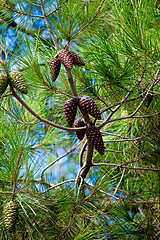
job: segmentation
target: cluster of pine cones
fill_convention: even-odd
[[[27,94],[28,92],[27,86],[25,80],[25,79],[21,72],[19,71],[13,70],[15,71],[13,71],[9,74],[9,78],[6,73],[0,73],[0,96],[4,93],[9,83],[11,84],[11,86],[18,90],[20,92],[24,94]]]
[[[96,104],[92,98],[88,96],[83,96],[83,97],[79,99],[78,103],[72,97],[71,99],[66,101],[64,105],[64,112],[66,120],[69,126],[72,127],[74,122],[74,127],[77,128],[86,126],[84,119],[82,118],[77,119],[75,122],[74,121],[76,116],[77,111],[77,107],[78,107],[89,114],[97,119],[101,120],[101,115],[97,105]],[[81,140],[83,139],[85,134],[86,134],[87,138],[91,143],[96,150],[101,154],[104,155],[104,143],[100,132],[98,128],[97,127],[92,125],[83,130],[75,132],[77,136],[78,139]]]
[[[61,66],[61,63],[66,67],[69,69],[72,69],[73,65],[84,66],[85,64],[83,60],[74,52],[64,48],[58,52],[57,57],[52,58],[49,63],[50,70],[52,81],[55,81],[57,78],[59,74]]]
[[[88,96],[85,96],[81,98],[78,102],[73,98],[65,102],[64,107],[64,111],[65,117],[69,126],[72,127],[74,123],[74,128],[82,127],[86,126],[85,122],[83,118],[78,119],[74,122],[76,116],[77,111],[77,107],[78,107],[89,114],[97,119],[101,120],[101,115],[99,110],[96,104],[92,98]],[[57,57],[52,58],[49,63],[51,77],[53,82],[54,81],[56,80],[59,74],[61,66],[61,63],[66,67],[69,69],[72,69],[73,65],[82,66],[86,65],[85,64],[81,57],[74,52],[64,48],[58,52]],[[90,126],[85,129],[80,131],[76,131],[76,134],[79,140],[83,140],[85,133],[87,137],[87,138],[91,143],[96,150],[101,154],[104,155],[104,143],[100,132],[98,128],[94,126]]]

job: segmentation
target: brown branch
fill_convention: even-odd
[[[41,175],[41,180],[43,177],[43,175],[46,170],[50,167],[52,166],[58,161],[73,151],[80,145],[80,141],[76,146],[73,147],[64,154],[56,159],[48,165],[43,169]]]
[[[115,110],[114,108],[110,114],[109,114],[107,118],[99,127],[99,129],[106,125],[109,121],[109,120],[113,115],[123,104],[129,96],[133,90],[133,86],[128,92],[124,98],[122,100],[115,108]],[[135,84],[134,88],[137,84],[138,85],[141,80],[138,80]]]
[[[125,120],[131,118],[147,118],[152,117],[158,115],[160,115],[160,112],[159,112],[157,113],[156,113],[148,115],[137,116],[133,116],[129,115],[125,117],[115,118],[117,119],[112,119],[107,122],[107,124],[113,122],[121,120]],[[97,127],[100,128],[104,125],[102,123],[100,126]]]
[[[28,122],[24,122],[20,120],[13,114],[6,110],[2,107],[3,111],[7,114],[15,119],[17,119],[15,120],[22,124],[29,125],[34,125],[39,123],[40,121],[35,122],[35,123],[30,122],[26,123]],[[11,93],[11,95],[12,95],[12,94]]]
[[[87,144],[87,140],[82,147],[79,155],[79,167],[82,168],[83,164],[82,160],[84,151],[85,151]]]
[[[96,13],[85,26],[81,28],[78,32],[74,34],[71,38],[72,39],[85,29],[87,26],[88,28],[88,25],[92,23],[92,21],[96,18],[100,11],[105,1],[106,0],[102,0],[102,1],[99,7],[96,12]]]
[[[48,21],[44,6],[43,0],[40,0],[41,7],[44,19],[46,26],[47,27],[51,37],[55,46],[58,52],[60,50],[59,46],[55,37],[52,31]]]
[[[146,137],[152,135],[155,131],[152,132],[139,137],[133,138],[127,138],[116,140],[117,139],[113,140],[104,140],[104,142],[120,142],[131,141],[135,141]],[[104,133],[103,131],[102,133]]]
[[[0,98],[7,97],[12,95],[12,93],[8,93],[10,94],[1,95]]]
[[[8,9],[12,11],[13,12],[15,12],[19,14],[28,16],[38,18],[44,18],[44,16],[40,15],[36,15],[21,11],[14,9],[7,5],[6,2],[5,2],[2,0],[1,1],[3,2],[3,6]],[[58,10],[61,6],[63,4],[67,1],[69,0],[64,0],[66,1],[63,1],[61,5],[58,6],[58,7],[48,14],[45,16],[48,17],[49,16]]]
[[[118,118],[110,120],[109,120],[116,111],[121,107],[124,102],[128,97],[132,91],[133,89],[132,87],[130,90],[124,98],[116,108],[109,114],[107,118],[99,127],[100,128],[101,128],[105,125],[111,122],[124,119],[133,118],[141,118],[150,117],[155,115],[159,115],[159,113],[151,114],[152,115],[137,116],[133,116],[137,113],[144,102],[149,93],[153,87],[154,86],[160,81],[160,78],[158,78],[158,75],[160,71],[160,67],[157,71],[153,82],[150,86],[148,90],[143,98],[141,102],[133,113],[125,117]],[[138,80],[135,85],[137,85],[138,84],[140,80]]]
[[[79,178],[85,179],[86,176],[89,171],[91,166],[92,166],[92,161],[93,151],[93,147],[91,143],[90,142],[89,140],[87,143],[87,152],[85,162],[81,168],[78,174],[77,175],[77,183],[79,180]]]
[[[65,0],[61,3],[61,5],[60,5],[54,10],[45,16],[47,17],[54,13],[55,12],[62,6],[62,3],[63,4],[69,0]]]
[[[86,200],[92,196],[93,196],[93,195],[97,189],[98,187],[98,182],[97,185],[93,191],[94,192],[92,192],[79,203],[75,206],[73,207],[71,216],[68,224],[64,231],[58,236],[54,239],[59,239],[63,234],[67,232],[71,225],[72,220],[77,208],[83,204]]]
[[[69,229],[71,225],[73,219],[74,213],[75,215],[76,208],[73,208],[72,213],[70,217],[69,222],[67,226],[63,232],[61,234],[54,239],[57,239],[55,240],[60,239],[60,237],[66,233]]]
[[[125,103],[136,100],[137,99],[143,96],[147,91],[145,91],[136,97],[129,99],[125,100],[124,103]],[[109,106],[103,110],[102,109],[101,114],[106,111],[111,109],[111,108],[116,106],[120,104],[122,102],[117,102],[119,103],[114,104],[110,106]]]
[[[14,90],[13,88],[12,90],[12,94],[26,109],[33,115],[42,122],[46,123],[52,126],[63,130],[72,131],[78,131],[86,129],[86,127],[74,128],[70,128],[63,126],[59,125],[48,120],[42,117],[41,117],[30,108],[17,94]]]
[[[116,187],[112,197],[111,198],[109,202],[107,201],[104,205],[105,207],[108,203],[109,205],[116,194],[121,183],[123,179],[125,171],[125,170],[124,168],[120,179]]]
[[[123,168],[137,170],[143,170],[152,171],[159,172],[160,170],[160,169],[153,168],[149,168],[145,166],[141,167],[131,167],[124,165],[120,164],[122,165],[117,164],[107,163],[94,163],[92,164],[93,168],[95,166],[102,166],[100,165],[109,166],[114,166],[118,168],[118,167]]]
[[[0,194],[13,194],[13,192],[11,191],[4,191],[0,190]]]
[[[53,185],[46,190],[41,193],[42,194],[43,194],[53,189],[53,188],[57,188],[59,186],[69,182],[75,182],[75,179],[69,179],[71,180],[66,180],[60,183],[56,184],[57,185],[51,184]],[[40,180],[40,183],[42,183],[42,180]]]
[[[8,5],[2,0],[0,0],[4,3],[3,6],[5,8],[11,10],[11,11],[19,14],[28,16],[32,17],[41,18],[45,18],[43,16],[39,15],[35,15],[25,12],[17,10],[12,8]]]

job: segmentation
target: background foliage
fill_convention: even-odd
[[[102,0],[54,0],[26,0],[22,1],[2,0],[0,4],[0,30],[1,62],[0,71],[8,73],[14,70],[20,70],[25,77],[28,89],[28,95],[18,94],[20,99],[15,97],[14,92],[8,87],[0,99],[0,239],[72,239],[76,240],[85,239],[158,239],[160,235],[160,207],[159,203],[160,189],[160,114],[159,76],[160,66],[160,19],[159,15],[160,7],[160,2],[155,0]],[[58,53],[57,45],[61,50],[67,43],[70,49],[82,57],[85,62],[85,67],[74,66],[71,72],[77,93],[81,96],[88,95],[93,98],[101,111],[102,119],[95,122],[101,131],[105,145],[105,153],[103,157],[95,149],[82,185],[78,180],[87,161],[86,137],[81,143],[77,139],[74,131],[52,126],[50,122],[68,128],[63,111],[64,102],[73,96],[72,87],[66,70],[62,65],[59,77],[56,82],[52,82],[49,69],[49,60]],[[3,206],[12,199],[16,202],[19,210],[17,222],[13,233],[8,233],[5,228],[3,218]],[[84,116],[79,110],[76,118]],[[25,103],[35,114],[27,109]]]

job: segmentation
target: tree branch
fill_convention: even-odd
[[[43,177],[43,175],[46,170],[50,167],[52,166],[58,161],[70,153],[77,148],[80,144],[80,142],[75,146],[71,148],[71,149],[61,156],[56,159],[48,165],[43,169],[41,175],[41,180]]]
[[[48,120],[42,117],[41,117],[30,108],[17,94],[14,90],[13,88],[12,90],[12,94],[26,109],[33,115],[42,122],[46,123],[52,126],[63,130],[72,131],[80,131],[86,129],[86,127],[73,128],[69,128],[64,126],[59,125]]]
[[[48,21],[44,6],[43,0],[40,0],[41,7],[44,19],[46,26],[47,27],[51,37],[55,46],[58,52],[60,50],[59,46],[55,37],[52,31]]]
[[[54,188],[56,188],[61,185],[65,184],[69,182],[75,182],[75,179],[69,179],[71,180],[66,180],[62,182],[55,185],[53,183],[51,187],[41,193],[42,194],[44,194],[49,191],[53,189]]]
[[[92,21],[96,18],[100,11],[105,1],[106,0],[102,0],[102,1],[99,7],[96,12],[96,13],[85,26],[81,28],[78,32],[74,34],[71,38],[72,39],[85,29],[87,26],[88,28],[88,25],[92,23]]]
[[[160,170],[160,169],[153,168],[149,168],[145,166],[141,167],[131,167],[127,166],[120,164],[122,165],[117,164],[107,163],[94,163],[92,164],[93,168],[95,166],[102,166],[100,165],[109,166],[115,166],[116,168],[120,167],[121,168],[131,169],[136,170],[143,170],[152,171],[159,172]]]
[[[146,137],[154,133],[156,131],[149,133],[140,137],[132,138],[127,138],[116,140],[104,140],[104,142],[120,142],[131,141],[135,141]],[[104,133],[103,131],[102,133]]]
[[[103,205],[106,206],[108,202],[108,205],[112,200],[114,198],[114,194],[115,196],[121,183],[123,179],[125,171],[125,170],[124,168],[120,179],[116,187],[112,197],[111,198],[109,202],[108,201]]]
[[[153,82],[150,86],[144,97],[141,102],[133,113],[125,117],[118,118],[110,120],[109,120],[116,111],[121,107],[124,102],[128,97],[132,91],[133,89],[132,87],[131,89],[124,98],[118,106],[109,114],[107,118],[99,127],[99,129],[103,127],[105,125],[111,122],[113,122],[119,120],[131,118],[138,118],[142,117],[140,118],[155,116],[153,115],[158,115],[159,113],[154,114],[150,115],[138,116],[134,116],[138,111],[144,102],[146,98],[148,95],[148,94],[155,84],[156,85],[160,80],[160,78],[158,78],[158,73],[159,75],[160,68],[159,68],[156,73],[155,78]],[[138,84],[140,80],[138,80],[135,85],[137,85]]]
[[[114,108],[110,114],[109,114],[107,118],[99,127],[99,129],[106,125],[109,121],[109,120],[118,109],[119,109],[129,96],[133,90],[133,86],[128,92],[121,102],[117,105],[115,109]],[[138,80],[135,84],[134,87],[139,84],[139,83],[141,80],[142,79]]]

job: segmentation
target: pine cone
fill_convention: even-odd
[[[27,94],[28,92],[27,87],[24,76],[23,76],[21,72],[17,71],[16,72],[15,70],[11,72],[10,75],[10,81],[13,86],[14,87],[19,91],[24,94]]]
[[[72,51],[70,51],[71,55],[73,59],[73,63],[74,65],[83,66],[85,65],[84,61],[83,61],[81,57],[80,59],[80,56],[76,53]]]
[[[97,119],[101,120],[99,119],[101,119],[101,115],[99,110],[96,104],[92,98],[88,96],[84,96],[80,99],[79,103],[79,107],[81,108],[89,114]]]
[[[4,93],[8,85],[8,81],[7,74],[1,73],[0,74],[0,96]]]
[[[90,126],[92,127],[87,128],[86,133],[87,138],[91,143],[96,150],[101,154],[104,155],[104,144],[101,133],[100,132],[98,128],[94,126]]]
[[[74,122],[77,110],[77,104],[74,100],[73,98],[71,99],[66,101],[64,105],[64,111],[65,117],[69,126],[72,127],[73,123]]]
[[[82,118],[80,118],[76,120],[74,124],[75,129],[76,128],[80,127],[84,127],[85,125],[84,119]],[[75,131],[76,135],[79,140],[82,140],[84,138],[85,132],[87,130],[83,130],[79,131]]]
[[[18,215],[18,208],[15,202],[11,201],[7,203],[3,210],[3,216],[5,228],[9,231],[7,232],[12,232],[14,229],[15,225]]]
[[[64,66],[70,69],[72,69],[73,63],[73,59],[72,55],[70,51],[66,49],[63,49],[58,52],[59,59],[63,64]]]
[[[57,58],[52,58],[49,63],[51,77],[53,82],[54,81],[56,80],[58,76],[60,71],[61,63],[59,59]]]

